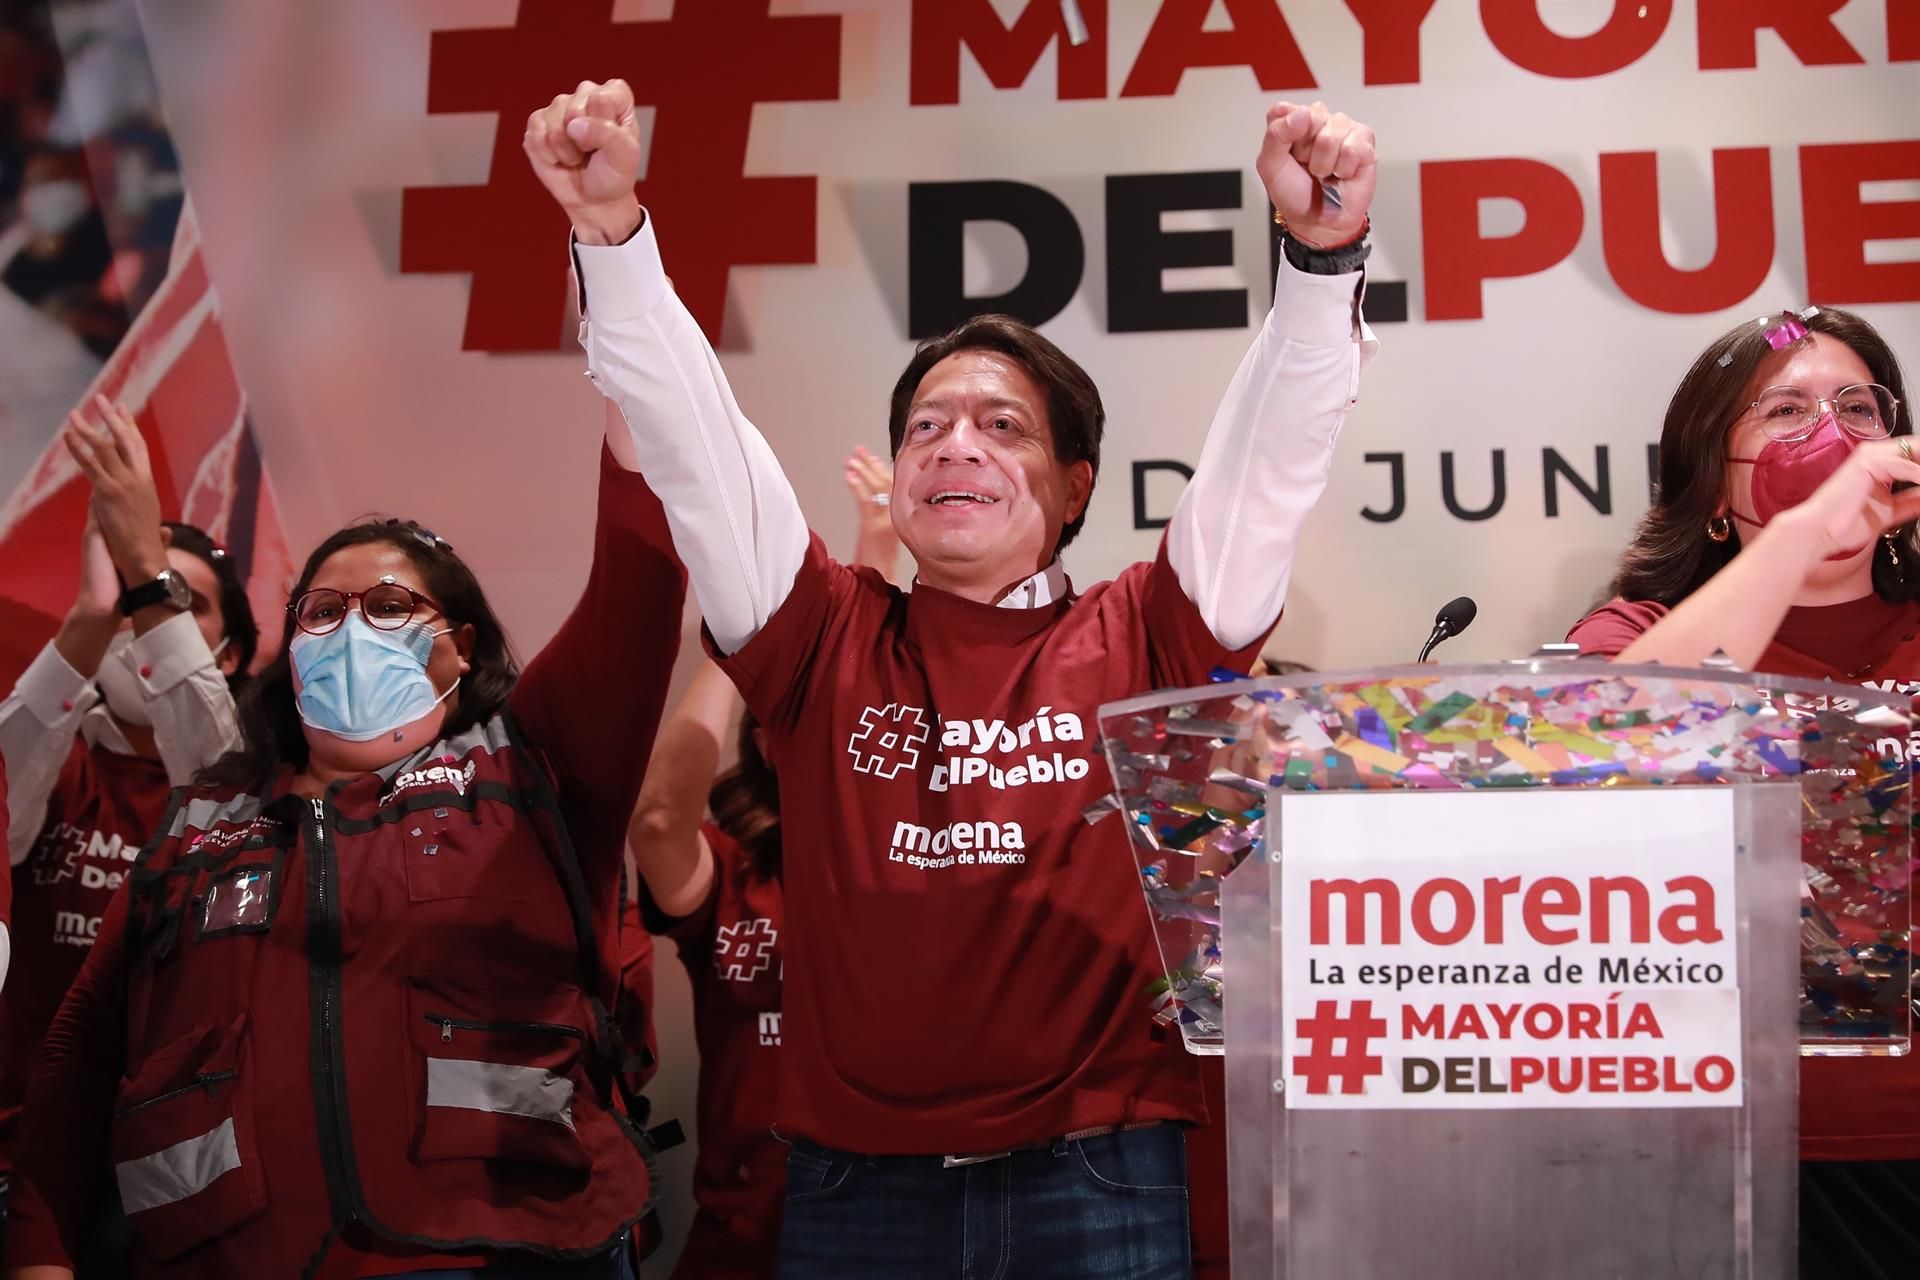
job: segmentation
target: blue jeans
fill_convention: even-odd
[[[822,1280],[872,1276],[900,1280],[1183,1280],[1191,1276],[1184,1133],[1176,1124],[1160,1125],[1076,1141],[1058,1140],[1049,1147],[949,1169],[938,1156],[861,1156],[798,1140],[791,1147],[778,1273],[782,1280]]]

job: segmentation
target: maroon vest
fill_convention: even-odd
[[[77,735],[49,799],[46,821],[26,860],[13,869],[12,956],[0,1002],[0,1162],[0,1169],[10,1168],[28,1083],[41,1056],[42,1042],[72,982],[87,957],[111,899],[132,868],[135,855],[162,822],[170,799],[166,769],[160,761],[87,745]]]
[[[616,981],[595,940],[588,897],[545,771],[503,715],[397,767],[334,784],[322,801],[292,796],[284,774],[268,797],[205,790],[177,794],[161,832],[136,862],[130,906],[126,1069],[114,1111],[112,1154],[124,1204],[152,1275],[295,1275],[350,1221],[395,1244],[459,1251],[510,1247],[562,1258],[603,1252],[650,1207],[650,1178],[640,1116],[617,1095],[618,1036],[606,1012]]]

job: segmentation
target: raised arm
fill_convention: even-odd
[[[216,660],[194,614],[158,602],[135,610],[130,617],[134,636],[128,661],[159,756],[173,785],[180,786],[241,742],[234,703],[225,674]],[[148,449],[130,411],[98,395],[92,405],[97,423],[78,411],[70,415],[62,434],[70,454],[91,483],[90,515],[100,531],[120,583],[129,587],[150,583],[170,567],[168,531],[161,524],[161,506]]]
[[[900,586],[899,561],[902,543],[892,521],[890,508],[893,468],[889,462],[876,456],[864,446],[857,446],[846,461],[845,481],[854,502],[857,532],[852,563],[875,568],[891,585]]]
[[[1361,373],[1378,346],[1360,315],[1367,216],[1377,177],[1372,130],[1317,103],[1305,108],[1282,102],[1271,108],[1257,168],[1288,233],[1272,309],[1233,378],[1211,424],[1197,467],[1169,522],[1165,540],[1169,562],[1215,638],[1229,649],[1239,649],[1268,633],[1280,613],[1302,524],[1328,482],[1335,438],[1357,394]],[[1342,203],[1333,207],[1323,192],[1327,183],[1335,183]]]
[[[1693,666],[1721,651],[1743,669],[1753,669],[1766,651],[1811,571],[1835,553],[1856,553],[1885,533],[1920,518],[1920,487],[1893,492],[1894,484],[1920,484],[1920,465],[1907,454],[1905,437],[1860,443],[1848,458],[1807,500],[1775,517],[1728,564],[1620,652],[1616,661]]]
[[[741,699],[727,674],[713,661],[702,663],[662,729],[650,761],[628,836],[637,871],[657,914],[675,918],[690,916],[707,900],[716,872],[713,852],[701,830],[725,745],[741,712]],[[846,460],[846,481],[855,505],[858,528],[853,563],[870,566],[894,583],[901,544],[888,516],[888,505],[872,501],[891,492],[892,467],[860,446]]]
[[[624,429],[609,430],[608,442],[619,465],[642,472],[662,503],[710,633],[724,652],[735,652],[758,632],[788,595],[808,545],[808,532],[797,500],[766,441],[738,407],[705,335],[673,291],[662,266],[652,220],[639,208],[634,193],[640,162],[639,130],[631,91],[623,80],[588,83],[530,115],[524,145],[536,174],[573,221],[582,318],[581,337],[594,383],[621,409]]]
[[[153,729],[155,748],[173,786],[188,785],[198,773],[241,744],[233,693],[191,614],[177,614],[149,632],[136,636],[130,654]]]
[[[32,662],[0,706],[0,758],[4,758],[10,789],[6,838],[10,865],[23,863],[43,827],[62,766],[71,754],[80,722],[99,698],[87,675],[77,671],[64,654],[76,625],[71,614],[58,635]],[[99,643],[98,651],[104,653],[105,641]]]
[[[90,508],[82,536],[78,592],[55,637],[28,666],[0,706],[0,757],[4,757],[10,783],[10,812],[7,830],[9,862],[16,865],[25,860],[47,819],[48,806],[83,719],[101,698],[93,680],[122,622],[117,606],[120,591],[115,562],[95,512]]]
[[[529,739],[541,750],[552,768],[567,825],[597,904],[616,904],[627,828],[665,706],[680,641],[685,579],[671,547],[661,506],[640,475],[619,467],[602,452],[595,541],[586,587],[570,615],[526,668],[510,695],[509,705]]]
[[[629,835],[637,870],[658,913],[676,918],[692,914],[707,897],[715,875],[713,856],[700,829],[725,742],[740,709],[740,699],[727,675],[711,660],[703,662],[660,734],[644,780]]]

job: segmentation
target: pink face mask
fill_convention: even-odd
[[[1734,511],[1735,517],[1750,525],[1763,526],[1783,512],[1807,500],[1847,459],[1858,445],[1857,439],[1839,426],[1832,412],[1825,412],[1808,435],[1796,441],[1769,440],[1755,458],[1729,458],[1730,462],[1754,466],[1751,488],[1755,510],[1751,518]]]

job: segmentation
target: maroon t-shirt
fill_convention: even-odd
[[[781,1053],[784,903],[781,882],[753,875],[745,850],[713,823],[701,827],[715,858],[713,882],[706,900],[688,916],[672,921],[648,910],[649,924],[674,940],[690,981],[700,1065],[697,1100],[698,1156],[694,1174],[695,1219],[674,1274],[677,1280],[762,1280],[773,1276],[786,1186],[786,1146],[773,1135]]]
[[[143,845],[163,818],[170,789],[165,768],[160,761],[87,746],[77,735],[49,798],[46,819],[25,860],[13,868],[12,954],[0,1000],[0,1154],[0,1170],[11,1170],[15,1135],[29,1079],[40,1056],[41,1043],[71,983],[87,957],[108,903]]]
[[[1147,985],[1161,971],[1122,818],[1088,824],[1082,811],[1110,792],[1109,775],[1096,741],[1101,703],[1158,688],[1199,685],[1221,664],[1245,670],[1258,645],[1230,653],[1211,634],[1162,555],[1074,598],[1027,610],[978,604],[922,584],[904,596],[873,571],[837,565],[815,537],[786,602],[741,652],[721,660],[771,738],[782,789],[789,919],[779,1129],[859,1153],[987,1154],[1096,1126],[1205,1118],[1195,1071],[1153,1040]]]
[[[1801,1060],[1800,1114],[1801,1154],[1804,1159],[1837,1160],[1920,1159],[1920,1044],[1905,1057],[1805,1058]],[[1920,693],[1920,602],[1890,603],[1871,595],[1844,604],[1791,609],[1755,669],[1772,674],[1853,682],[1886,692]],[[1614,600],[1579,621],[1568,634],[1568,640],[1580,644],[1583,655],[1614,657],[1667,613],[1657,603]]]

